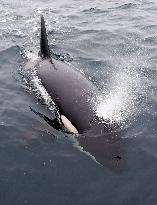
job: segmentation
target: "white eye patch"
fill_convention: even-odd
[[[61,119],[63,124],[67,130],[74,134],[78,134],[78,131],[68,119],[63,115],[61,115]]]

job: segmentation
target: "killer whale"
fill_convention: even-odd
[[[45,17],[41,16],[41,26],[40,49],[40,53],[41,59],[37,66],[37,74],[41,81],[41,82],[49,94],[56,105],[58,110],[59,114],[54,120],[53,127],[63,126],[71,132],[78,133],[77,137],[76,137],[79,144],[83,149],[85,151],[91,154],[96,160],[99,163],[110,168],[112,168],[117,171],[120,171],[124,165],[125,153],[124,145],[125,143],[121,137],[124,132],[115,124],[105,123],[100,120],[96,115],[94,108],[97,101],[97,96],[100,96],[101,94],[100,90],[89,80],[81,73],[70,65],[56,60],[51,57],[51,53],[49,47],[44,18]]]
[[[83,133],[88,130],[89,130],[93,121],[96,116],[93,108],[95,104],[97,97],[99,94],[98,90],[91,81],[87,80],[87,78],[78,71],[71,66],[65,63],[56,60],[51,58],[50,50],[49,49],[46,31],[44,18],[45,17],[41,16],[41,27],[40,50],[40,55],[43,60],[39,64],[37,68],[37,73],[40,78],[42,83],[53,100],[57,106],[60,114],[60,116],[65,116],[68,121],[72,123],[73,126],[77,129],[78,133]],[[61,120],[66,118],[63,117]]]

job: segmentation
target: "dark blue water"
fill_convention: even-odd
[[[23,204],[38,205],[88,204],[133,205],[144,205],[157,204],[157,197],[156,193],[157,185],[157,85],[157,59],[157,4],[155,0],[135,1],[99,1],[77,1],[73,0],[67,1],[30,0],[20,1],[0,0],[0,124],[0,204],[7,205],[19,205]],[[117,173],[107,167],[102,167],[78,148],[73,138],[57,132],[42,119],[31,111],[29,106],[49,117],[53,116],[51,100],[42,87],[33,72],[33,63],[36,59],[39,48],[40,18],[41,13],[45,16],[51,50],[54,57],[73,65],[91,79],[95,85],[102,89],[104,97],[96,107],[98,116],[114,121],[122,123],[126,129],[126,133],[122,137],[125,142],[125,162],[122,173]],[[20,53],[24,53],[28,60],[24,59]]]

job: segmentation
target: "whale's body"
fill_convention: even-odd
[[[48,59],[44,59],[39,65],[37,71],[42,83],[58,107],[61,114],[67,117],[70,121],[77,129],[79,133],[82,133],[90,128],[95,115],[94,108],[99,90],[79,72],[71,66],[53,59],[53,65]]]
[[[40,54],[42,59],[38,64],[37,69],[37,73],[43,85],[57,106],[61,117],[60,119],[64,125],[68,125],[71,123],[75,131],[75,129],[82,135],[78,135],[77,138],[79,145],[83,147],[83,150],[90,153],[91,155],[95,157],[96,161],[103,165],[117,170],[121,170],[124,160],[124,142],[121,137],[121,132],[114,129],[116,125],[105,124],[101,122],[101,120],[96,117],[95,110],[95,106],[97,102],[97,96],[101,95],[99,89],[80,72],[68,64],[52,59],[50,54],[46,32],[45,24],[43,16],[41,18],[41,40],[40,44],[41,48]],[[62,121],[62,119],[67,119],[67,121]]]

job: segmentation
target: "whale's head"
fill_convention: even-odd
[[[94,157],[97,162],[101,165],[105,167],[107,167],[119,173],[123,171],[125,162],[126,155],[125,152],[125,147],[126,141],[124,137],[125,130],[123,130],[115,123],[111,124],[109,123],[105,123],[99,120],[96,120],[90,129],[82,134],[78,135],[77,140],[79,144],[85,152],[89,153],[92,157]]]

